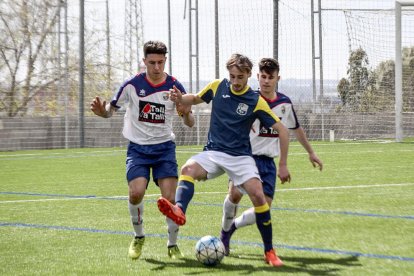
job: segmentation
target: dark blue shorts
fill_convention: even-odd
[[[130,142],[128,146],[126,164],[126,177],[128,182],[139,177],[145,177],[149,183],[150,177],[150,171],[152,168],[152,176],[154,181],[158,186],[158,179],[162,178],[173,177],[178,178],[178,168],[175,151],[176,147],[175,142],[169,141],[164,143],[153,145],[140,145]]]
[[[253,156],[254,159],[258,168],[259,174],[262,180],[263,190],[265,195],[273,199],[274,197],[276,185],[277,169],[275,164],[274,159],[266,156]]]

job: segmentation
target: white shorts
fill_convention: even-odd
[[[233,156],[222,152],[214,151],[204,151],[190,158],[187,162],[193,161],[199,164],[203,169],[207,171],[207,179],[212,179],[217,177],[225,173],[233,180],[235,187],[243,184],[247,181],[252,178],[256,178],[261,181],[255,161],[251,156]]]

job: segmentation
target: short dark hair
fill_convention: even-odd
[[[251,73],[253,66],[253,64],[249,58],[243,55],[239,54],[233,54],[227,62],[226,64],[226,68],[229,70],[231,67],[236,66],[241,72],[250,73]]]
[[[144,45],[143,49],[144,55],[144,57],[147,57],[148,54],[157,54],[166,55],[167,53],[167,49],[166,45],[162,42],[158,41],[147,41]]]
[[[259,70],[260,72],[263,71],[267,73],[268,74],[273,74],[276,70],[279,74],[280,68],[280,66],[277,60],[273,58],[262,58],[259,63]]]

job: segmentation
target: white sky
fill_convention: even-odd
[[[272,18],[273,0],[262,0],[258,1],[246,0],[219,0],[220,44],[220,77],[226,77],[225,62],[232,53],[239,52],[248,56],[256,63],[262,57],[272,55]],[[279,57],[282,79],[294,78],[301,79],[312,79],[311,24],[310,17],[311,11],[310,0],[279,0]],[[340,11],[329,10],[322,13],[323,29],[323,53],[324,79],[339,79],[346,76],[347,64],[349,53],[349,43],[344,13]],[[170,59],[173,63],[173,75],[182,80],[189,80],[189,53],[188,0],[184,19],[185,0],[171,0],[172,30],[172,46]],[[200,79],[206,80],[214,79],[214,1],[199,0],[199,37]],[[141,0],[142,4],[144,28],[144,40],[156,39],[168,43],[167,14],[167,0]],[[112,51],[118,51],[118,55],[122,57],[123,49],[125,0],[109,0],[110,10],[110,23],[112,35],[118,40],[113,40]],[[326,0],[322,2],[322,9],[356,9],[379,8],[394,9],[394,0],[381,0],[377,1],[365,0],[352,1]],[[85,14],[95,19],[101,17],[102,30],[105,23],[105,0],[87,0],[85,4]],[[79,0],[68,0],[73,17],[78,15]],[[369,35],[362,30],[362,38],[370,40]],[[385,46],[390,48],[392,54],[394,45],[387,45],[388,41],[383,41]],[[377,35],[376,39],[381,42],[381,35]],[[380,53],[388,58],[389,53]],[[364,22],[358,26],[364,28]],[[319,55],[317,47],[315,55]],[[316,69],[320,64],[316,61]],[[315,27],[319,26],[316,20]],[[384,26],[390,25],[384,22]],[[317,70],[316,76],[320,76]]]

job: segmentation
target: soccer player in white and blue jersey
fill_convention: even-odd
[[[249,195],[254,207],[257,225],[264,244],[264,257],[266,262],[272,266],[281,266],[283,262],[277,257],[272,244],[272,226],[269,206],[265,199],[259,174],[253,158],[250,143],[249,134],[253,123],[257,118],[266,127],[274,129],[279,133],[280,145],[280,159],[279,174],[282,182],[290,181],[290,174],[287,167],[287,158],[289,138],[287,129],[274,114],[264,99],[247,85],[253,65],[247,57],[239,54],[235,54],[227,61],[227,69],[229,73],[229,79],[217,80],[210,83],[199,93],[182,95],[178,88],[170,94],[171,100],[181,104],[188,105],[198,104],[203,102],[212,103],[210,126],[207,143],[202,152],[190,158],[181,169],[181,173],[176,194],[176,205],[172,204],[162,197],[157,200],[160,211],[180,225],[185,224],[186,220],[185,214],[187,207],[193,196],[195,181],[211,179],[226,173],[234,180],[235,184],[245,191]]]
[[[312,148],[303,129],[300,125],[290,98],[284,94],[276,91],[278,82],[280,78],[279,74],[280,68],[278,61],[272,58],[263,58],[259,63],[259,70],[258,77],[260,88],[260,93],[269,105],[272,110],[281,120],[284,125],[289,129],[293,131],[297,139],[308,153],[309,159],[313,166],[322,170],[323,164]],[[253,157],[257,165],[262,182],[264,192],[268,205],[271,206],[275,192],[277,175],[277,171],[274,160],[279,154],[279,133],[270,128],[266,127],[257,119],[250,133],[250,140],[252,147]],[[229,255],[229,246],[231,237],[237,229],[245,226],[254,224],[256,219],[253,207],[244,211],[240,216],[235,219],[238,205],[243,195],[233,184],[233,180],[229,181],[229,192],[224,202],[223,206],[222,229],[220,237],[226,249],[226,255]]]
[[[122,107],[126,109],[123,128],[123,136],[130,141],[128,146],[126,164],[126,176],[128,183],[129,194],[128,207],[135,236],[130,245],[128,254],[131,259],[138,259],[141,255],[145,237],[143,224],[144,206],[143,198],[150,179],[150,170],[155,183],[159,186],[162,196],[174,203],[178,174],[178,168],[175,151],[176,147],[174,134],[172,130],[172,118],[175,112],[182,116],[184,124],[190,127],[194,125],[194,118],[191,112],[191,106],[185,106],[169,101],[170,90],[177,86],[183,94],[185,92],[184,88],[178,80],[164,72],[166,60],[167,48],[165,44],[159,41],[149,41],[144,44],[144,56],[143,61],[146,66],[146,72],[135,75],[124,83],[108,104],[97,96],[91,104],[91,109],[96,115],[107,118]],[[167,217],[168,233],[168,255],[172,258],[183,257],[177,245],[178,225]]]

